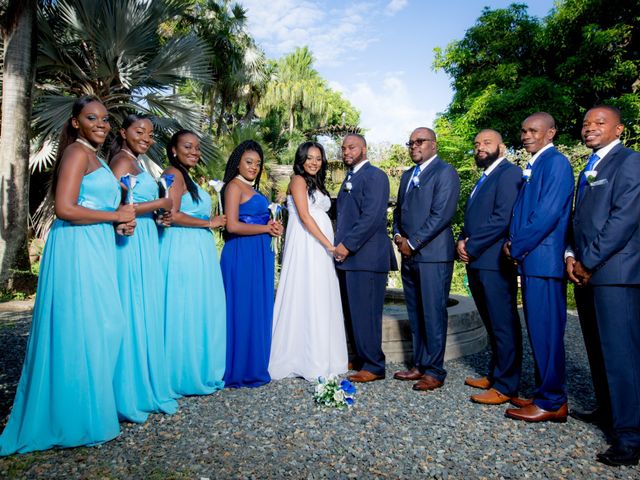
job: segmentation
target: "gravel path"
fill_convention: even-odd
[[[124,424],[120,438],[98,447],[41,452],[0,459],[0,478],[142,478],[146,479],[281,478],[529,478],[609,478],[640,479],[640,467],[607,467],[594,461],[595,453],[606,448],[605,436],[596,428],[570,419],[566,424],[528,424],[505,419],[503,406],[483,406],[472,404],[467,397],[475,391],[463,385],[464,376],[482,373],[488,359],[488,351],[446,363],[449,374],[444,387],[434,392],[418,393],[411,390],[411,382],[394,381],[390,376],[401,365],[388,365],[388,379],[359,386],[355,406],[346,412],[315,407],[312,399],[313,385],[298,379],[279,381],[257,389],[225,390],[207,397],[193,397],[180,400],[180,411],[172,416],[154,415],[143,425]],[[14,396],[30,321],[29,311],[8,312],[0,312],[0,424],[4,425]],[[577,318],[570,316],[566,336],[570,406],[587,409],[593,406],[588,368]],[[531,392],[533,380],[531,355],[528,347],[525,352],[523,393]]]

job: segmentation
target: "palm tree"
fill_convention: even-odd
[[[325,93],[327,89],[325,82],[313,67],[313,57],[309,49],[305,46],[284,57],[278,61],[275,73],[268,86],[259,108],[264,117],[270,109],[276,109],[284,106],[287,116],[289,137],[293,134],[296,124],[296,117],[298,117],[298,124],[301,125],[305,115],[311,115],[315,117],[317,123],[321,123],[326,113]]]
[[[0,4],[0,29],[2,33],[3,50],[2,81],[2,117],[0,141],[0,200],[0,286],[4,288],[21,250],[26,246],[29,205],[28,195],[29,187],[29,127],[31,115],[31,97],[35,66],[35,45],[37,0],[3,0]]]
[[[166,31],[167,22],[184,13],[185,2],[177,0],[57,0],[41,10],[38,18],[39,36],[38,75],[36,81],[36,97],[33,128],[37,136],[31,168],[44,168],[50,165],[55,147],[55,140],[69,114],[74,98],[81,95],[95,95],[103,101],[116,125],[131,111],[149,113],[157,117],[159,129],[172,130],[179,126],[196,130],[200,127],[203,111],[171,91],[188,80],[210,84],[209,48],[195,33],[178,34]],[[160,161],[163,157],[160,148],[156,147],[149,155]],[[207,154],[213,154],[210,141],[204,144],[209,146]]]
[[[207,106],[209,117],[209,127],[216,125],[216,137],[220,138],[224,128],[229,127],[227,119],[231,114],[232,108],[252,99],[252,94],[266,82],[265,57],[246,30],[246,11],[239,3],[230,4],[229,0],[198,0],[180,26],[182,29],[195,28],[196,32],[210,47],[209,63],[211,68],[211,82],[201,86],[199,93],[203,104]]]

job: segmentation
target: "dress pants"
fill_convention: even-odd
[[[386,272],[350,271],[337,269],[346,326],[349,341],[357,356],[354,362],[362,369],[381,376],[385,376],[385,356],[382,350],[382,317],[386,284],[388,274]]]
[[[595,305],[592,285],[585,286],[575,286],[574,291],[582,334],[584,341],[589,363],[594,391],[599,410],[610,419],[611,415],[611,411],[610,396],[608,387],[599,331],[595,311]]]
[[[583,332],[587,345],[600,344],[601,360],[597,356],[590,353],[590,365],[592,355],[596,361],[600,361],[604,364],[592,366],[596,393],[602,380],[606,380],[612,418],[612,433],[616,444],[627,447],[640,448],[640,285],[595,285],[580,289],[576,288],[581,323],[596,324],[595,328]],[[601,401],[603,387],[599,387],[601,391],[597,401]]]
[[[401,270],[406,305],[412,333],[414,365],[421,373],[430,375],[440,381],[444,381],[447,373],[443,366],[447,335],[448,320],[447,307],[447,301],[450,289],[453,271],[453,262],[441,262],[427,263],[417,262],[412,259],[403,260]]]
[[[517,283],[515,273],[511,274],[504,271],[467,268],[469,286],[477,308],[488,334],[492,353],[488,375],[493,387],[501,393],[508,396],[516,396],[520,385],[522,354],[522,338],[520,322],[517,310]]]
[[[564,333],[566,325],[566,282],[562,279],[556,278],[528,276],[524,275],[521,278],[523,295],[524,311],[532,349],[538,373],[538,379],[534,396],[534,403],[539,407],[548,411],[556,411],[567,402]]]

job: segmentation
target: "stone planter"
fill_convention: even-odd
[[[449,321],[445,355],[445,361],[476,353],[486,348],[488,342],[486,330],[476,309],[472,298],[458,295],[451,295],[449,299],[448,316]],[[387,362],[402,362],[410,364],[412,359],[412,343],[410,327],[402,289],[387,289],[383,314],[382,346]]]

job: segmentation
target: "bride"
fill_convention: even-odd
[[[340,293],[332,255],[334,237],[331,222],[327,214],[331,203],[325,184],[327,161],[322,145],[315,142],[305,142],[298,147],[295,157],[294,175],[290,183],[287,201],[289,217],[286,233],[282,269],[274,307],[273,334],[269,370],[272,380],[288,377],[303,377],[308,380],[340,374],[347,371],[348,358]]]

